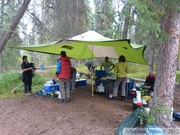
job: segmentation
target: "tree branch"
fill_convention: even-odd
[[[11,36],[13,31],[15,30],[17,26],[20,21],[20,20],[23,16],[28,7],[29,4],[31,0],[24,0],[24,1],[21,7],[16,16],[13,20],[9,28],[9,32],[8,30],[0,42],[0,54],[4,48],[5,45]]]

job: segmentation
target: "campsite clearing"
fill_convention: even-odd
[[[71,102],[64,104],[59,104],[57,98],[52,99],[45,97],[37,97],[34,95],[26,96],[22,99],[16,99],[0,100],[0,128],[1,126],[0,134],[3,135],[11,135],[9,134],[18,135],[72,135],[114,135],[116,129],[119,124],[129,113],[133,111],[132,102],[131,100],[127,100],[123,101],[117,100],[113,101],[109,100],[103,95],[97,95],[91,96],[91,85],[88,85],[84,87],[78,87],[74,93],[71,93]],[[180,90],[176,89],[175,94],[174,103],[174,107],[175,111],[180,111]],[[176,122],[179,126],[180,126],[180,123]]]

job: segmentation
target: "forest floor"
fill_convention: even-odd
[[[104,95],[97,95],[91,96],[91,84],[86,86],[76,88],[75,92],[71,93],[71,102],[63,104],[58,102],[58,98],[51,99],[47,97],[38,97],[34,94],[30,96],[25,96],[21,99],[12,99],[0,100],[0,125],[1,129],[0,131],[0,135],[115,135],[116,129],[124,118],[133,111],[132,100],[126,100],[122,101],[118,100],[110,100]],[[174,109],[176,112],[180,112],[180,89],[176,88],[174,96]],[[180,126],[180,122],[174,122],[179,126]]]

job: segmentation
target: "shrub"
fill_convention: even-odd
[[[0,74],[0,97],[1,99],[8,98],[15,98],[22,97],[23,93],[23,84],[21,80],[22,76],[22,74],[20,72],[16,71],[11,71],[4,73]],[[32,88],[33,92],[34,92],[39,89],[42,89],[45,82],[45,78],[43,77],[39,74],[35,74],[34,78],[33,76],[32,84]],[[16,88],[17,89],[17,93],[16,94],[12,94],[11,91],[12,90]]]

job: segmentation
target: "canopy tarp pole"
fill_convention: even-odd
[[[94,73],[94,69],[92,64],[92,72],[93,70],[91,79],[92,87],[92,96],[94,96],[94,88],[93,83]],[[93,60],[93,44],[92,46],[92,62]],[[94,62],[93,61],[93,63],[94,63]]]

